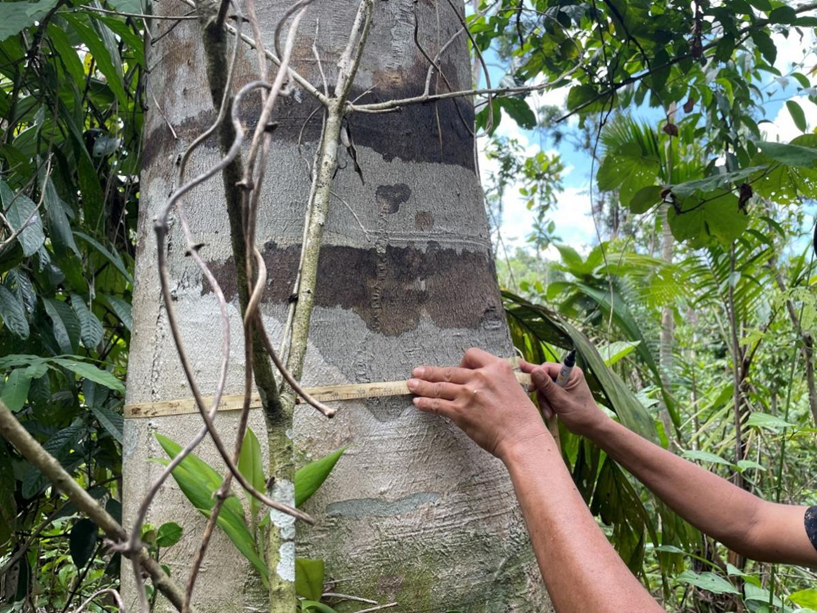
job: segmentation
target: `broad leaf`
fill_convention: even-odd
[[[28,338],[30,330],[23,303],[20,299],[4,286],[0,284],[0,318],[6,327],[15,335],[23,339]]]
[[[71,294],[71,304],[79,320],[81,332],[81,339],[85,347],[91,349],[95,348],[101,341],[103,337],[103,329],[101,323],[88,307],[82,297],[77,294]]]
[[[123,443],[123,436],[124,420],[123,416],[108,409],[100,407],[91,406],[90,409],[102,427],[110,434],[121,444]]]
[[[793,427],[794,425],[778,417],[771,415],[757,412],[753,412],[749,417],[746,423],[746,425],[754,427],[765,428],[776,430]]]
[[[699,450],[687,450],[682,453],[682,456],[688,459],[721,464],[732,466],[732,463],[712,453]]]
[[[688,569],[677,576],[677,580],[681,582],[690,584],[696,587],[710,592],[714,594],[735,594],[739,595],[741,592],[725,579],[711,572],[695,573]]]
[[[133,284],[133,280],[125,265],[119,256],[110,251],[95,239],[83,232],[75,231],[74,235],[91,245],[115,267],[129,283]]]
[[[786,101],[786,106],[797,128],[802,132],[807,132],[807,123],[804,111],[798,103],[793,100]]]
[[[85,424],[81,421],[77,420],[70,426],[58,432],[47,440],[43,445],[44,449],[65,467],[71,457],[71,453],[77,442],[87,430]],[[28,465],[23,473],[22,486],[22,493],[25,498],[32,498],[48,484],[48,479],[42,474],[40,470],[32,465]]]
[[[73,527],[70,533],[69,540],[69,548],[72,560],[78,569],[82,570],[91,559],[98,540],[98,529],[95,523],[88,519],[80,519]]]
[[[238,469],[251,485],[258,491],[263,492],[266,488],[266,484],[263,459],[260,445],[258,440],[252,429],[248,427],[245,437],[243,441],[238,464]],[[253,517],[262,509],[263,504],[254,497],[248,495],[251,513]]]
[[[817,608],[817,589],[809,588],[792,593],[788,597],[789,600],[802,607]]]
[[[612,366],[619,361],[631,353],[636,350],[641,341],[636,341],[632,342],[626,341],[617,341],[597,348],[599,353],[607,366]]]
[[[56,6],[58,0],[40,0],[36,2],[4,2],[0,3],[0,42],[10,37],[18,34],[23,30],[33,25],[43,17]]]
[[[296,507],[299,507],[307,501],[320,487],[329,475],[337,462],[346,449],[342,448],[320,459],[310,463],[296,471],[294,479],[295,501]]]
[[[38,252],[44,243],[45,239],[42,223],[36,204],[23,194],[16,194],[0,179],[0,199],[6,218],[15,231],[20,231],[17,237],[25,256],[30,256]],[[0,3],[0,7],[8,6],[10,3]]]
[[[166,548],[175,545],[181,538],[183,531],[182,527],[178,524],[174,522],[169,522],[160,526],[157,532],[156,544],[160,547]]]
[[[121,381],[108,371],[103,370],[92,364],[69,358],[52,358],[50,363],[68,369],[81,377],[89,379],[94,382],[124,394],[125,388]]]
[[[319,601],[323,593],[324,575],[324,561],[320,559],[295,558],[295,589],[297,595],[308,600]]]
[[[66,302],[52,298],[44,298],[43,302],[46,312],[53,324],[53,334],[63,353],[69,354],[73,354],[77,352],[80,334],[80,323],[73,311]]]
[[[23,407],[28,396],[31,380],[26,374],[23,369],[18,368],[10,372],[0,395],[0,399],[10,411],[15,412],[19,411]]]

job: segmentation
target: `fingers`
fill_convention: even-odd
[[[461,367],[472,369],[481,368],[501,359],[481,349],[477,348],[470,348],[465,353],[461,363]]]
[[[413,399],[413,402],[418,409],[422,411],[436,414],[444,417],[453,418],[456,409],[454,404],[452,401],[439,398],[431,398],[422,396],[418,396]]]
[[[412,375],[417,378],[432,382],[446,382],[462,384],[466,383],[470,378],[472,374],[468,369],[453,367],[420,366],[412,371]]]
[[[413,378],[408,380],[407,384],[410,390],[416,395],[431,398],[439,398],[447,400],[451,400],[455,399],[461,386],[452,383],[444,382],[431,382],[419,379]]]
[[[532,374],[535,369],[542,369],[554,379],[557,377],[563,365],[556,363],[548,362],[538,365],[530,363],[524,360],[520,360],[519,365],[521,371],[530,374]]]

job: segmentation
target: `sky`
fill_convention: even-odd
[[[587,252],[598,239],[591,214],[590,197],[591,160],[588,154],[577,151],[566,139],[556,146],[535,132],[521,129],[509,117],[504,116],[495,134],[517,139],[530,155],[542,149],[550,153],[559,152],[566,169],[563,175],[564,190],[558,197],[558,203],[550,216],[556,223],[556,233],[563,243],[570,245],[582,252]],[[764,87],[776,92],[764,106],[765,118],[770,122],[759,125],[766,134],[766,140],[786,142],[801,134],[795,125],[785,105],[786,100],[793,99],[797,101],[805,113],[810,131],[817,127],[817,105],[802,96],[791,98],[796,92],[796,84],[793,80],[784,88],[770,77]],[[527,210],[523,198],[519,196],[517,187],[511,187],[506,192],[503,217],[500,229],[503,241],[510,252],[527,244],[525,240],[533,220],[533,213]],[[784,75],[791,72],[793,63],[806,66],[802,71],[806,73],[817,64],[817,56],[811,51],[816,43],[813,30],[808,29],[803,40],[792,30],[787,41],[782,35],[773,35],[778,51],[775,65]],[[563,109],[568,88],[533,94],[527,100],[532,107],[554,105]],[[486,158],[484,149],[489,139],[483,136],[480,140],[480,168],[484,182],[497,163]],[[489,71],[493,83],[499,82],[503,75],[502,69],[489,59]],[[656,109],[637,109],[634,115],[655,122]],[[552,246],[544,256],[558,260],[558,253]],[[567,120],[568,128],[577,126],[578,120],[573,117]]]

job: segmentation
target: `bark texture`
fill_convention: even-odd
[[[403,379],[420,363],[456,364],[469,346],[478,346],[506,357],[512,352],[493,266],[480,184],[474,168],[473,137],[463,123],[473,124],[471,101],[411,106],[395,113],[351,116],[343,124],[350,133],[362,175],[356,174],[350,152],[342,147],[321,255],[303,380],[308,386]],[[420,613],[458,609],[472,613],[547,610],[547,600],[505,469],[447,422],[415,411],[406,397],[344,403],[337,418],[328,422],[310,407],[297,407],[292,431],[298,465],[346,445],[348,450],[325,485],[306,506],[319,525],[298,527],[297,556],[325,558],[328,575],[345,580],[342,592],[399,603],[402,610]],[[184,22],[152,48],[150,87],[164,116],[153,106],[148,110],[128,401],[156,401],[189,396],[161,306],[151,219],[172,189],[176,157],[214,118],[195,24]],[[280,340],[296,272],[310,181],[307,169],[320,133],[320,111],[304,126],[317,103],[300,90],[280,106],[258,226],[271,281],[261,309],[270,334]],[[374,101],[422,93],[428,64],[414,42],[415,18],[420,45],[432,56],[461,26],[447,2],[392,0],[377,3],[372,30],[351,99]],[[212,393],[217,377],[220,338],[217,301],[191,262],[185,261],[179,229],[171,229],[169,259],[181,325],[204,392]],[[222,183],[212,180],[183,201],[193,230],[206,245],[202,250],[232,304],[232,364],[227,394],[242,391],[242,335]],[[196,604],[202,612],[262,609],[266,594],[231,542],[218,532],[198,583]],[[161,468],[147,459],[164,456],[153,435],[155,430],[184,443],[202,424],[197,415],[127,421],[125,437],[125,522]],[[352,0],[313,3],[304,17],[293,66],[317,85],[322,83],[312,48],[316,19],[321,23],[317,47],[331,87],[358,3]],[[155,525],[172,520],[185,525],[185,537],[162,558],[180,583],[205,523],[171,482],[159,496],[147,520]],[[466,89],[472,80],[464,36],[444,54],[441,64],[453,87]],[[290,3],[272,2],[257,6],[262,29],[271,48],[275,25]],[[191,162],[190,177],[218,159],[215,141]],[[256,78],[253,51],[244,49],[237,86]],[[237,414],[221,414],[216,422],[228,441],[237,427]],[[251,129],[261,101],[252,97],[243,112]],[[250,425],[265,442],[263,414],[255,410]],[[202,446],[198,454],[222,470],[212,447]],[[159,11],[177,14],[185,9],[162,1]],[[128,594],[129,571],[124,570],[123,581]],[[303,129],[303,151],[297,144]]]

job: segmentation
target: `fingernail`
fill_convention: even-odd
[[[531,376],[533,381],[538,385],[542,385],[545,381],[544,380],[545,378],[543,372],[540,370],[534,370]]]
[[[418,386],[419,382],[417,379],[411,379],[407,380],[407,385],[411,391],[412,390],[413,390]]]
[[[412,399],[412,401],[415,406],[419,406],[420,401],[420,397],[416,397]]]
[[[422,377],[425,371],[425,368],[421,366],[416,368],[412,371],[412,375],[416,377]]]

